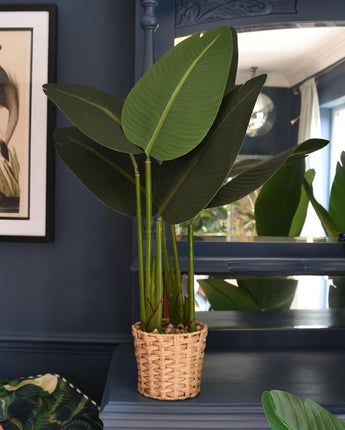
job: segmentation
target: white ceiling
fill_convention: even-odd
[[[309,27],[305,28],[277,29],[261,31],[254,31],[242,33],[238,33],[239,61],[237,83],[242,83],[251,77],[251,67],[257,67],[257,75],[264,73],[268,74],[266,86],[292,87],[340,60],[345,57],[345,27]]]

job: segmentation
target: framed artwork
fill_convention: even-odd
[[[55,61],[56,5],[0,5],[0,240],[13,241],[51,241],[53,236],[53,184],[54,180],[53,163],[53,146],[49,139],[52,130],[54,112],[42,90],[42,84],[54,81]]]

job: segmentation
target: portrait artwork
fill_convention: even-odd
[[[31,29],[15,30],[0,29],[0,218],[27,218],[28,214],[30,171],[29,165],[30,143],[30,99],[31,95],[32,33]]]
[[[48,104],[47,98],[42,89],[43,84],[55,80],[56,5],[31,5],[0,5],[0,241],[51,241],[53,237],[53,192],[54,176],[52,131],[54,127],[54,110]]]

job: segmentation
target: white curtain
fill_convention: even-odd
[[[301,106],[298,137],[298,144],[308,139],[321,137],[321,128],[319,103],[315,79],[311,78],[300,86],[301,102]],[[306,158],[306,169],[315,169],[316,173],[313,184],[314,194],[317,199],[324,207],[326,203],[324,193],[324,188],[323,184],[327,183],[327,177],[323,174],[326,170],[323,164],[325,160],[324,155],[322,150],[313,153]],[[326,235],[311,205],[309,206],[306,222],[302,231],[301,236],[308,237],[322,237]]]
[[[315,80],[313,77],[300,86],[301,102],[301,108],[299,124],[298,144],[308,139],[321,137],[321,128],[319,102]],[[304,276],[300,278],[294,301],[291,308],[304,309],[322,309],[327,303],[326,290],[327,292],[327,281],[323,278],[316,280],[312,277]],[[322,157],[322,149],[310,155],[306,159],[306,170],[311,168],[315,169],[316,173],[313,184],[314,194],[317,200],[323,205],[325,205],[323,194],[323,184],[327,178],[325,178],[323,173],[328,170],[323,168]],[[301,237],[324,237],[325,233],[315,212],[310,203],[305,224],[301,233]]]
[[[317,137],[316,138],[321,136],[320,111],[319,107],[319,103],[315,79],[311,78],[300,86],[301,102],[301,106],[299,126],[298,137],[298,144],[308,139]]]

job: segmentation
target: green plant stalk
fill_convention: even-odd
[[[164,277],[164,282],[166,290],[171,285],[173,281],[172,274],[171,265],[168,252],[167,241],[165,227],[163,224],[162,235],[162,249],[163,257]]]
[[[150,309],[151,308],[147,307],[149,301],[152,306],[153,302],[151,292],[151,281],[152,283],[151,275],[152,253],[152,189],[151,166],[151,161],[148,155],[145,161],[145,191],[146,213],[146,249],[145,272],[145,302],[146,308],[150,313]],[[145,326],[146,328],[149,317],[149,313],[146,313]]]
[[[163,223],[162,234],[162,252],[163,256],[164,276],[164,283],[168,305],[169,313],[169,317],[172,321],[174,311],[175,310],[171,309],[173,298],[173,293],[175,282],[173,270],[172,263],[169,257],[167,244],[167,240],[165,226]]]
[[[139,285],[140,314],[141,329],[143,329],[143,325],[146,320],[145,290],[145,272],[144,263],[143,240],[142,213],[141,202],[140,175],[137,163],[134,155],[130,153],[130,158],[133,165],[135,177],[136,199],[137,223],[138,259]]]
[[[160,334],[162,331],[163,305],[163,272],[162,249],[162,239],[163,221],[161,217],[159,217],[156,223],[156,274],[155,278],[156,278],[155,292],[154,292],[156,308],[155,319],[155,326]]]
[[[188,325],[189,319],[188,313],[189,307],[189,300],[188,295],[185,295],[184,298],[184,304],[183,313],[184,311],[183,318],[184,318],[183,323],[186,327]]]
[[[176,321],[171,322],[176,325],[183,323],[183,297],[182,284],[181,273],[180,262],[177,244],[176,233],[175,225],[169,225],[171,245],[172,246],[173,268],[173,278],[174,282],[173,289],[172,293],[173,305],[175,311]]]
[[[156,272],[156,262],[155,258],[152,259],[151,274],[152,274],[151,278],[151,282],[149,286],[149,291],[147,291],[145,299],[146,299],[146,315],[148,316],[146,321],[145,322],[144,330],[148,332],[150,332],[154,331],[155,327],[155,318],[154,320],[155,313],[155,309],[156,307],[154,301],[154,296],[153,292],[155,291],[156,279],[155,280]]]
[[[156,223],[156,258],[153,258],[152,265],[152,278],[150,287],[150,291],[146,298],[147,304],[150,311],[150,315],[147,321],[145,329],[149,332],[156,330],[160,333],[162,333],[163,304],[163,280],[162,247],[162,226],[163,222],[161,218],[159,218]]]
[[[196,327],[195,318],[195,306],[194,283],[194,249],[193,226],[193,219],[188,224],[188,322],[189,332],[194,332]]]

